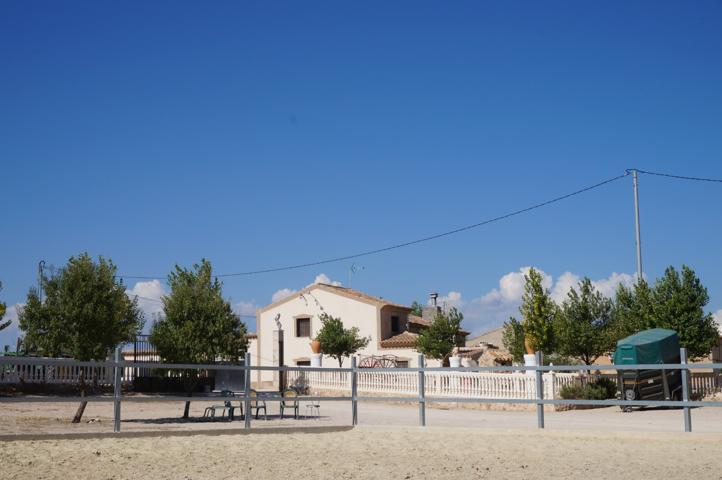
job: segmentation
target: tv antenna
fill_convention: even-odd
[[[363,266],[355,264],[357,263],[352,263],[348,271],[348,288],[351,288],[351,284],[352,276],[359,272],[360,271],[364,270],[366,268]]]

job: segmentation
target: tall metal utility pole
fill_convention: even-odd
[[[640,217],[639,209],[638,186],[638,173],[636,169],[632,170],[633,176],[634,201],[635,207],[636,244],[637,270],[638,281],[643,278],[641,244]]]
[[[40,302],[42,303],[43,288],[44,268],[46,262],[42,259],[38,264],[38,297]]]

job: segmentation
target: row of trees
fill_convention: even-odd
[[[680,272],[670,265],[665,272],[652,286],[642,279],[630,287],[619,285],[614,299],[606,297],[595,288],[591,280],[585,278],[569,291],[566,299],[560,305],[553,301],[548,289],[544,288],[542,274],[532,268],[525,277],[525,288],[520,308],[521,322],[513,317],[504,324],[503,341],[516,362],[522,361],[524,353],[529,350],[565,357],[589,365],[601,356],[613,350],[617,340],[642,330],[652,328],[666,328],[675,330],[692,358],[699,358],[707,355],[718,340],[719,334],[712,314],[704,311],[709,299],[708,293],[692,269],[683,265]]]
[[[19,312],[19,327],[23,333],[22,344],[24,351],[47,356],[68,356],[85,361],[106,359],[119,344],[132,341],[144,326],[144,319],[136,299],[129,298],[122,280],[117,275],[117,268],[111,260],[100,257],[95,261],[85,253],[71,258],[67,264],[42,280],[45,297],[42,302],[34,288],[28,292],[26,304]],[[246,326],[232,309],[229,301],[223,298],[221,282],[213,278],[211,263],[203,260],[189,269],[177,266],[168,277],[170,293],[162,298],[164,314],[151,327],[151,340],[161,358],[172,363],[195,363],[212,362],[218,359],[237,360],[242,357],[247,347]],[[183,374],[188,390],[192,390],[197,379],[197,371],[185,370]],[[81,404],[74,421],[79,422],[86,404]],[[85,385],[81,385],[81,394],[85,394]],[[188,414],[188,402],[183,416]]]

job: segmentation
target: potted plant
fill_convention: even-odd
[[[315,338],[313,338],[310,343],[310,345],[311,349],[314,354],[320,354],[321,352],[321,345],[320,341]]]
[[[524,346],[527,354],[534,355],[535,351],[532,344],[532,339],[529,335],[525,335],[524,342]]]

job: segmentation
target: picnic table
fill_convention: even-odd
[[[215,418],[217,411],[221,411],[221,418],[225,418],[227,412],[230,422],[234,419],[236,409],[240,410],[242,416],[244,415],[245,391],[235,392],[228,390],[219,391],[222,395],[212,398],[221,398],[225,399],[223,404],[212,405],[206,408],[202,417]],[[280,398],[281,394],[276,391],[260,391],[252,390],[250,398],[249,409],[251,410],[255,409],[257,419],[260,410],[263,410],[265,419],[267,419],[266,399]],[[237,405],[232,404],[237,401]]]

